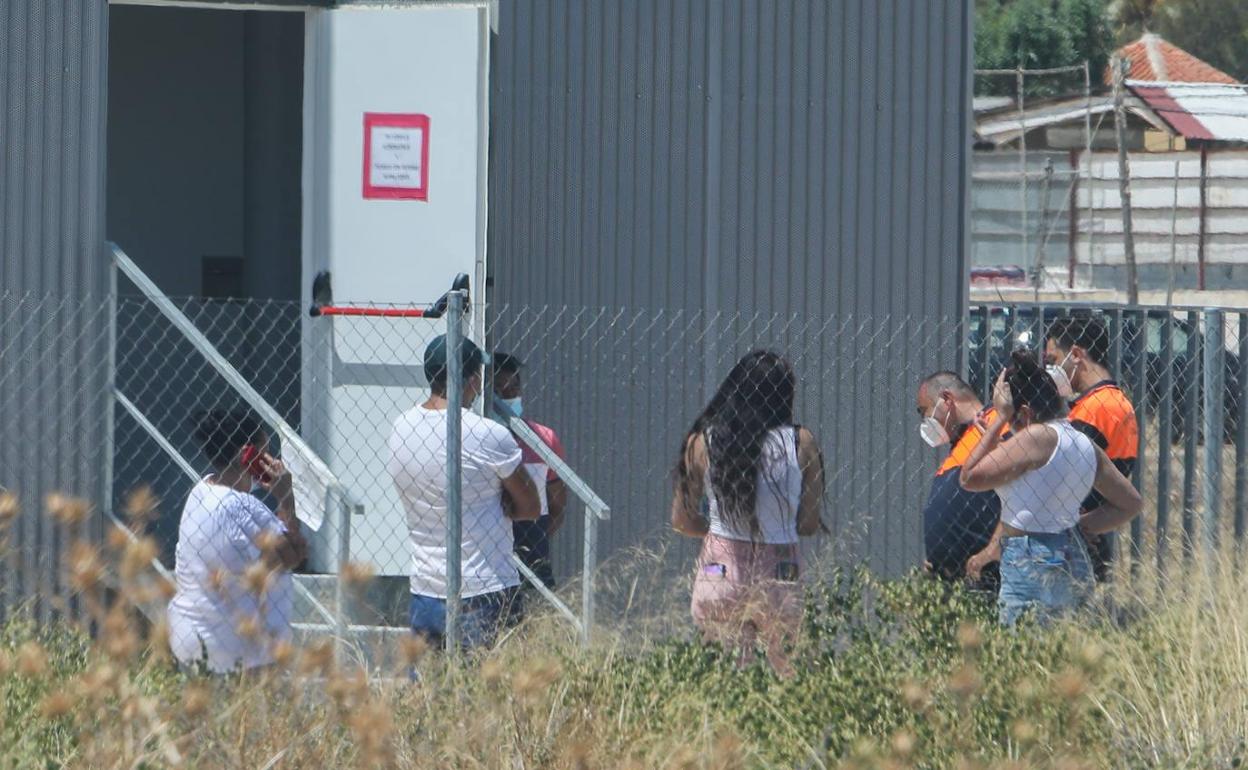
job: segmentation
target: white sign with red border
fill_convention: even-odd
[[[367,199],[397,199],[428,200],[429,116],[421,114],[364,113],[364,165],[363,196]]]

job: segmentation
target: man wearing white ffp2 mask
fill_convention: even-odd
[[[1080,395],[1072,401],[1069,417],[1072,426],[1089,437],[1108,457],[1122,474],[1129,478],[1137,461],[1139,436],[1137,418],[1131,401],[1112,378],[1109,368],[1110,332],[1103,320],[1094,316],[1058,318],[1049,330],[1045,353],[1050,372],[1060,392],[1063,379]],[[1089,542],[1093,566],[1098,581],[1107,580],[1113,553],[1112,537],[1102,537]],[[1082,505],[1085,512],[1098,508],[1103,501],[1094,491]]]
[[[988,424],[995,416],[991,409],[985,410],[971,387],[953,372],[938,372],[923,380],[917,393],[916,408],[922,419],[919,430],[923,441],[934,448],[949,445],[949,453],[935,475],[923,511],[926,559],[929,571],[946,580],[958,581],[964,578],[968,558],[986,548],[995,527],[1000,509],[999,499],[995,493],[973,493],[962,489],[959,483],[959,470],[983,436],[983,430],[977,423]],[[984,573],[977,587],[995,592],[997,577],[995,568]]]
[[[1050,363],[1046,366],[1046,370],[1054,382],[1061,398],[1068,400],[1074,399],[1075,394],[1072,378],[1067,372],[1068,365],[1077,373],[1081,361],[1071,361],[1074,351],[1072,350],[1067,352],[1065,356],[1060,363]],[[1057,357],[1050,355],[1051,360]]]

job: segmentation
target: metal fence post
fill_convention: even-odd
[[[1202,545],[1210,556],[1218,543],[1222,501],[1225,385],[1224,310],[1207,308],[1204,313],[1203,380],[1204,438],[1204,516],[1202,538]]]
[[[595,512],[588,512],[585,517],[583,563],[584,570],[582,592],[582,644],[588,648],[591,638],[591,631],[594,618],[595,604],[595,578],[597,554],[597,543],[599,519]]]
[[[1112,376],[1121,383],[1123,376],[1122,367],[1124,344],[1123,338],[1125,327],[1123,310],[1115,307],[1110,316],[1110,365]]]
[[[1010,305],[1007,310],[1008,314],[1008,320],[1006,324],[1003,357],[1005,366],[1009,365],[1010,357],[1018,345],[1018,339],[1021,332],[1025,330],[1020,319],[1021,309],[1018,305]],[[988,380],[990,389],[995,382],[995,379],[990,374]],[[991,389],[989,395],[989,404],[991,401]]]
[[[350,538],[352,506],[343,498],[339,503],[338,564],[338,575],[335,584],[335,620],[336,648],[339,665],[343,664],[348,628],[346,601],[346,590],[343,575],[350,558],[351,547]]]
[[[117,339],[118,317],[117,276],[118,269],[114,263],[109,262],[109,284],[107,300],[108,310],[107,363],[105,396],[104,433],[103,481],[102,508],[112,514],[115,506],[115,450],[117,366]]]
[[[1123,369],[1124,335],[1125,331],[1124,314],[1122,308],[1115,308],[1110,314],[1109,320],[1110,340],[1110,368],[1112,377],[1121,384],[1123,380]],[[1115,567],[1120,559],[1120,536],[1118,531],[1103,534],[1106,543],[1107,557],[1110,566]]]
[[[1196,462],[1200,427],[1198,386],[1201,372],[1195,368],[1201,365],[1199,324],[1200,318],[1198,311],[1189,311],[1186,318],[1188,336],[1185,361],[1184,404],[1184,443],[1183,518],[1184,544],[1187,557],[1191,556],[1196,545],[1196,526],[1195,515],[1197,476]]]
[[[1137,490],[1144,495],[1146,483],[1149,408],[1148,377],[1148,313],[1140,309],[1136,315],[1135,328],[1136,335],[1134,349],[1133,393],[1137,418],[1137,466],[1134,474],[1134,483]],[[1132,521],[1130,526],[1131,540],[1132,572],[1138,572],[1143,552],[1143,517],[1137,516]]]
[[[1174,320],[1172,312],[1166,312],[1161,327],[1161,381],[1158,414],[1158,447],[1156,520],[1157,540],[1157,561],[1159,571],[1164,571],[1168,536],[1171,483],[1171,465],[1174,411]]]
[[[461,462],[463,373],[463,332],[464,294],[453,290],[448,296],[446,320],[447,406],[446,454],[447,464],[447,520],[446,524],[447,576],[447,588],[445,630],[445,641],[448,654],[454,655],[459,646],[459,620],[461,608],[462,578],[462,471]]]
[[[1237,547],[1245,534],[1245,496],[1248,489],[1248,419],[1246,397],[1248,393],[1248,312],[1240,312],[1238,320],[1238,379],[1235,394],[1235,428],[1235,497],[1234,534]]]
[[[993,341],[992,336],[991,309],[987,306],[981,306],[981,313],[979,321],[981,345],[981,397],[985,403],[992,403],[992,382],[993,372],[991,372],[992,352]]]

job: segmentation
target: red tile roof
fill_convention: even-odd
[[[1132,80],[1167,82],[1232,84],[1239,83],[1233,77],[1152,33],[1145,33],[1140,39],[1119,49],[1116,54],[1131,61],[1127,79]],[[1103,78],[1107,85],[1113,84],[1112,70],[1107,68]]]

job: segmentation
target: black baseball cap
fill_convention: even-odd
[[[424,370],[427,381],[432,382],[446,376],[447,358],[447,342],[446,335],[442,334],[430,341],[425,350],[423,361]],[[462,364],[465,377],[470,376],[486,364],[490,363],[491,358],[469,338],[464,337],[462,341]]]

